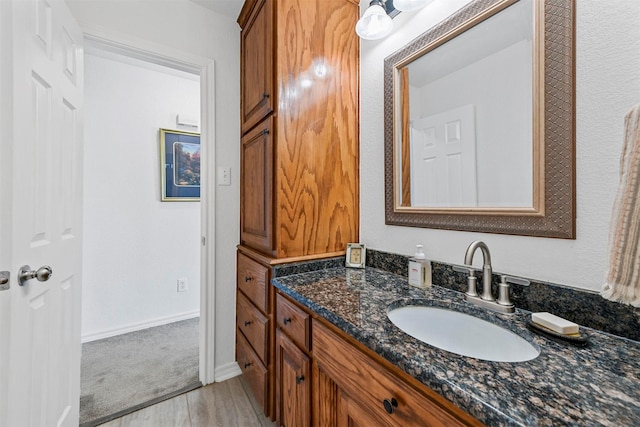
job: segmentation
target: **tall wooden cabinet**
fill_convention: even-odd
[[[358,17],[357,0],[247,0],[238,19],[241,27],[241,122],[242,134],[240,190],[241,194],[241,244],[277,259],[343,253],[347,243],[359,241],[359,163],[358,100],[359,42],[354,30]]]
[[[279,374],[290,380],[301,369],[310,370],[305,353],[286,333],[280,333],[276,343],[275,294],[268,288],[273,266],[285,262],[344,255],[347,243],[359,241],[359,40],[354,30],[359,14],[358,0],[246,0],[238,19],[241,30],[241,97],[240,244],[238,254],[237,359],[240,366],[268,416],[276,418],[276,356],[281,361]],[[297,392],[311,385],[300,378],[301,386],[284,391],[290,399],[286,404],[307,406],[305,394]],[[309,415],[295,413],[290,424]]]

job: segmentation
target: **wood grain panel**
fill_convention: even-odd
[[[279,328],[276,332],[276,412],[278,425],[285,427],[307,427],[311,425],[311,365],[310,360]]]
[[[124,427],[135,426],[157,426],[159,427],[182,426],[186,427],[191,426],[191,422],[187,406],[185,394],[170,399],[132,413],[124,417],[120,422],[120,426]]]
[[[352,399],[357,399],[359,406],[367,409],[381,419],[380,425],[388,424],[398,426],[420,426],[445,427],[470,425],[478,426],[482,424],[434,392],[424,387],[421,392],[412,387],[371,357],[357,349],[321,323],[313,322],[313,341],[314,357],[318,366],[337,383],[340,390]],[[382,403],[385,399],[390,400],[396,398],[397,406],[392,414],[387,414]]]
[[[197,389],[186,394],[191,421],[191,426],[232,426],[263,427],[257,416],[239,378],[235,377],[229,380],[212,384],[208,386]]]
[[[267,406],[269,402],[269,390],[268,371],[259,359],[242,333],[238,329],[236,332],[236,360],[248,384],[253,392],[255,399],[267,414],[270,412]]]
[[[313,388],[314,392],[313,405],[313,410],[314,426],[335,426],[338,424],[339,392],[337,384],[325,372],[318,368],[317,364],[313,362]]]
[[[273,139],[272,135],[273,127],[273,118],[268,118],[242,138],[241,162],[242,166],[240,184],[241,208],[240,206],[241,238],[242,243],[267,253],[272,253],[274,235],[273,230]]]
[[[272,48],[273,40],[273,9],[272,0],[259,0],[254,4],[245,26],[242,31],[241,56],[241,93],[242,129],[243,135],[273,110],[274,101],[273,62]]]
[[[238,329],[242,332],[256,353],[263,363],[268,364],[269,332],[269,319],[266,317],[254,306],[249,301],[242,293],[238,293],[237,306],[237,313],[236,320]]]
[[[238,253],[237,268],[237,288],[244,293],[251,302],[265,314],[267,314],[269,274],[269,269],[246,256],[242,254]]]
[[[299,346],[308,351],[310,350],[310,344],[311,336],[310,332],[311,322],[311,316],[293,303],[289,301],[282,294],[277,294],[276,299],[276,308],[277,326],[283,330]]]
[[[278,50],[276,71],[279,99],[276,125],[278,129],[276,185],[278,196],[276,209],[277,239],[277,256],[282,257],[332,252],[344,250],[346,243],[358,241],[359,207],[358,65],[359,42],[353,29],[358,18],[358,9],[355,4],[342,0],[310,2],[306,0],[278,0],[277,5],[277,41],[286,48]]]

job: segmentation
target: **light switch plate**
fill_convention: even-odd
[[[227,186],[231,185],[231,168],[229,167],[218,167],[217,174],[217,181],[219,186]]]

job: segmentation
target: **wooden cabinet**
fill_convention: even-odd
[[[321,426],[327,425],[348,426],[359,425],[376,426],[448,426],[483,425],[433,391],[420,384],[413,385],[403,378],[407,376],[395,367],[388,367],[379,359],[362,350],[345,338],[320,322],[314,320],[312,340],[314,367],[313,371],[314,389],[317,393],[313,398],[317,424]]]
[[[249,343],[240,330],[236,330],[236,359],[243,374],[257,401],[265,409],[265,413],[268,417],[270,415],[268,411],[270,394],[269,391],[269,381],[268,370],[252,349]]]
[[[311,331],[311,316],[296,304],[280,293],[276,293],[276,381],[276,420],[280,426],[289,427],[307,427],[311,425],[311,359],[307,354],[310,349]]]
[[[276,419],[279,425],[285,427],[309,427],[311,423],[311,365],[310,358],[289,339],[281,329],[277,329],[276,334]]]
[[[289,300],[281,294],[277,292],[276,299],[277,327],[285,331],[298,346],[306,351],[310,351],[311,337],[311,316],[293,302]]]
[[[275,299],[272,295],[273,289],[269,284],[271,272],[269,268],[238,252],[237,265],[237,290],[236,335],[236,359],[257,400],[263,408],[266,416],[275,417],[273,410],[274,394],[273,369],[274,357],[273,342],[273,316],[272,303]]]
[[[283,305],[282,310],[290,309],[291,322],[282,320],[276,351],[275,294],[268,290],[273,264],[343,255],[348,242],[359,242],[359,40],[354,30],[359,14],[358,0],[246,0],[238,18],[241,29],[241,83],[240,206],[240,242],[238,258],[237,355],[260,362],[259,369],[254,364],[242,369],[259,393],[267,415],[274,419],[276,411],[276,358],[281,362],[279,376],[288,382],[304,369],[309,370],[310,318],[302,319],[294,308]],[[293,418],[283,418],[288,424],[307,419],[310,413],[301,409],[309,399],[309,394],[293,392],[300,389],[311,390],[308,380],[302,388],[286,383],[288,388],[279,390],[285,405],[295,407]]]
[[[244,21],[241,37],[241,116],[242,133],[245,133],[260,121],[268,114],[272,112],[274,96],[273,89],[274,85],[273,76],[273,7],[272,0],[260,0],[258,1],[248,1],[243,13],[248,14],[239,18]]]
[[[347,243],[359,241],[359,147],[358,106],[359,41],[354,29],[359,14],[358,1],[352,0],[247,0],[238,19],[241,29],[241,125],[242,135],[240,188],[241,244],[276,259],[331,256],[344,253]]]
[[[241,206],[240,213],[241,234],[240,239],[243,244],[268,254],[273,254],[274,242],[273,211],[272,202],[274,198],[273,188],[273,118],[267,118],[256,127],[242,137],[241,146],[240,202]]]

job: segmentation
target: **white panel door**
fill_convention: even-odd
[[[7,400],[0,405],[7,411],[0,417],[0,422],[10,427],[45,426],[77,426],[79,415],[81,242],[82,170],[82,108],[83,102],[82,33],[62,0],[11,0],[10,14],[12,23],[13,89],[13,142],[9,144],[13,155],[11,193],[11,289],[2,293],[10,295],[9,314],[1,318],[10,320],[9,332],[0,344],[8,348],[1,378],[7,378],[8,389],[0,395]],[[25,264],[36,270],[45,265],[51,266],[53,274],[46,282],[31,278],[21,286],[17,283],[18,269]]]
[[[475,113],[473,104],[426,117],[412,122],[410,135],[411,159],[411,205],[415,207],[470,207],[477,206]]]

